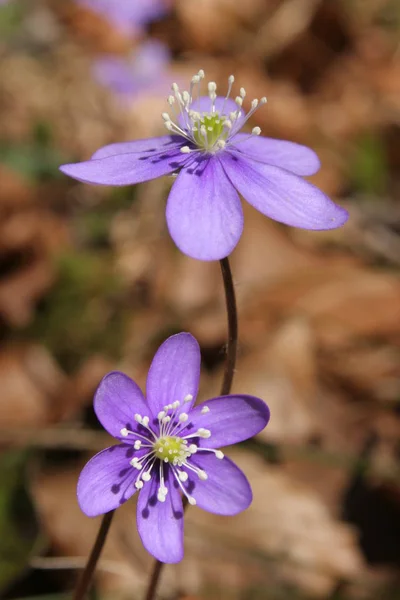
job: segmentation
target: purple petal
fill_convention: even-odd
[[[137,525],[139,534],[143,544],[147,551],[160,561],[166,563],[176,563],[182,560],[183,556],[183,511],[182,500],[172,473],[169,469],[165,484],[168,490],[165,502],[160,502],[157,498],[157,492],[159,485],[159,479],[153,475],[152,479],[140,491],[137,508]]]
[[[178,400],[181,404],[181,410],[188,412],[195,401],[198,391],[200,372],[200,363],[201,359],[199,346],[195,338],[190,333],[181,333],[169,337],[158,349],[151,364],[148,374],[146,388],[147,401],[155,417],[166,405]],[[182,403],[188,395],[192,396],[192,400]]]
[[[168,148],[161,151],[154,144],[152,149],[139,152],[133,152],[129,149],[132,142],[127,142],[126,147],[127,153],[121,153],[110,155],[104,158],[98,158],[98,152],[95,159],[78,163],[63,165],[59,168],[62,172],[80,181],[93,184],[121,186],[133,184],[153,179],[173,172],[181,167],[188,159],[180,151],[180,147],[184,144],[171,144]],[[109,146],[100,150],[106,152],[115,151],[117,146],[122,147],[116,143],[111,150]]]
[[[146,155],[149,154],[150,156],[157,153],[161,153],[181,147],[184,142],[183,138],[179,136],[166,135],[161,137],[146,139],[134,140],[129,142],[125,142],[109,144],[99,149],[92,155],[91,159],[99,159],[121,154],[138,153]]]
[[[306,146],[298,144],[293,142],[253,135],[243,133],[239,133],[232,138],[232,142],[235,148],[249,158],[267,164],[276,166],[287,170],[297,175],[304,176],[314,175],[320,169],[320,162],[318,157],[315,152]]]
[[[230,149],[229,151],[221,153],[221,160],[228,176],[232,183],[248,202],[265,215],[280,222],[296,227],[313,230],[333,229],[341,226],[348,220],[348,212],[334,203],[321,191],[313,185],[286,170],[258,162],[245,157],[238,152]]]
[[[133,446],[122,444],[110,447],[97,454],[86,464],[81,473],[78,481],[77,492],[78,502],[81,509],[87,516],[92,517],[114,510],[131,497],[137,491],[133,484],[139,472],[128,463],[133,457],[143,455],[143,449],[140,453],[134,451]]]
[[[105,429],[113,436],[117,438],[121,437],[120,430],[125,427],[131,431],[135,429],[137,424],[134,419],[134,414],[139,414],[142,416],[152,416],[149,408],[140,389],[135,382],[126,375],[120,372],[116,371],[108,374],[103,378],[96,392],[94,400],[94,409],[98,419]]]
[[[173,186],[168,199],[166,214],[168,227],[172,238],[180,250],[189,256],[201,260],[216,260],[226,257],[236,246],[243,230],[243,212],[238,194],[230,183],[217,159],[213,157],[207,160],[200,161],[196,167],[182,169]]]
[[[190,475],[189,479],[185,486],[190,494],[195,498],[197,506],[209,512],[227,516],[236,514],[248,508],[252,500],[252,493],[250,485],[247,479],[241,470],[228,458],[217,459],[214,454],[198,452],[197,454],[191,457],[190,462],[194,464],[207,473],[208,479],[204,481],[199,479],[196,475]]]
[[[268,423],[270,416],[269,410],[265,402],[255,397],[246,395],[231,395],[212,399],[197,406],[190,412],[190,426],[184,430],[183,436],[202,427],[211,431],[211,437],[199,440],[201,445],[211,448],[217,448],[237,443],[247,439],[259,433]],[[203,407],[209,407],[209,412],[202,414]]]
[[[220,96],[218,96],[215,101],[215,111],[222,115],[229,116],[231,112],[236,112],[238,108],[234,100]],[[202,96],[195,100],[194,100],[190,106],[191,110],[202,113],[212,113],[212,102],[209,96]],[[240,126],[243,122],[245,118],[245,113],[243,109],[241,111],[241,117],[235,121],[235,128]],[[186,125],[185,119],[180,115],[178,121],[181,127],[185,127]]]

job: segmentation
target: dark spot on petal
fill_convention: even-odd
[[[120,485],[116,484],[113,484],[111,488],[111,492],[114,494],[118,494],[120,491]]]
[[[141,514],[144,519],[148,519],[150,514],[149,510],[147,507],[142,510]]]
[[[173,510],[173,515],[176,520],[179,520],[183,518],[183,511]]]
[[[128,459],[132,458],[135,452],[134,448],[132,446],[128,448],[125,454],[126,458]]]
[[[124,468],[126,469],[123,469],[119,472],[118,476],[122,478],[123,477],[127,474],[130,469],[128,468]]]

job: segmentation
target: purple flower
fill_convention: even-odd
[[[138,32],[148,23],[164,15],[167,11],[165,0],[76,0],[82,5],[99,14],[124,33]]]
[[[121,372],[112,372],[104,377],[95,395],[94,406],[98,418],[107,431],[121,442],[117,445],[105,449],[90,460],[80,475],[77,492],[80,507],[86,515],[93,517],[115,509],[140,490],[137,507],[137,528],[145,548],[159,560],[168,563],[179,562],[183,557],[183,495],[190,503],[218,515],[235,515],[248,507],[253,499],[248,481],[240,469],[221,452],[220,447],[242,441],[260,432],[269,421],[269,411],[263,400],[245,395],[236,395],[217,397],[193,408],[198,390],[200,370],[200,353],[197,341],[189,333],[181,333],[168,338],[157,351],[148,374],[146,399],[134,381]]]
[[[135,53],[129,58],[110,55],[101,57],[95,61],[93,70],[95,78],[100,84],[110,88],[120,96],[129,98],[145,91],[154,91],[158,90],[162,93],[167,87],[167,77],[165,72],[169,63],[170,55],[168,47],[160,42],[149,40],[141,45]]]
[[[294,143],[260,136],[260,127],[254,127],[251,134],[240,133],[240,129],[266,99],[252,101],[250,111],[245,116],[242,106],[246,93],[242,87],[235,101],[229,98],[234,78],[230,76],[228,93],[225,98],[216,96],[216,83],[208,83],[208,96],[202,97],[194,92],[205,76],[201,70],[192,79],[189,91],[181,92],[176,84],[172,85],[173,94],[169,96],[168,103],[175,112],[177,123],[166,112],[162,115],[170,135],[151,139],[112,144],[99,149],[89,161],[61,166],[61,170],[75,179],[88,183],[120,186],[134,184],[172,173],[178,175],[169,195],[166,212],[167,223],[171,236],[181,251],[194,258],[202,260],[217,260],[229,255],[239,241],[243,227],[243,213],[238,192],[259,211],[271,218],[288,225],[313,230],[333,229],[343,225],[348,217],[347,211],[333,203],[323,192],[301,178],[318,172],[320,164],[318,157],[310,148]]]

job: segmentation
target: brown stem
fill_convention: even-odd
[[[73,600],[83,600],[90,587],[97,563],[104,546],[107,536],[115,511],[110,511],[103,516],[99,531],[86,565],[84,570],[81,575],[74,593]]]
[[[231,269],[228,257],[220,260],[220,266],[224,285],[228,326],[228,337],[225,366],[223,379],[221,387],[221,395],[226,395],[230,393],[235,371],[238,337],[238,321],[236,299]],[[154,563],[153,570],[149,581],[149,585],[146,593],[145,600],[154,600],[155,594],[164,564],[157,560]],[[188,503],[185,497],[183,503],[184,511],[187,507]]]
[[[224,286],[227,313],[228,329],[228,337],[224,375],[221,387],[221,395],[226,395],[230,393],[232,385],[235,369],[237,352],[238,336],[238,320],[236,299],[230,264],[228,258],[220,259],[220,266],[222,274]]]

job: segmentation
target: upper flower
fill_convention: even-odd
[[[273,219],[289,225],[311,230],[332,229],[343,225],[348,217],[347,211],[333,203],[324,193],[300,177],[315,174],[320,165],[317,155],[310,148],[294,143],[260,136],[260,127],[253,127],[251,134],[240,133],[240,129],[266,99],[253,100],[248,114],[244,114],[243,105],[246,93],[243,87],[234,101],[229,97],[234,80],[231,75],[226,97],[217,97],[215,81],[208,84],[208,96],[200,96],[200,86],[205,72],[200,71],[192,79],[189,91],[180,91],[178,85],[173,83],[168,102],[175,115],[173,120],[168,112],[162,115],[170,135],[157,138],[112,144],[99,149],[89,161],[61,166],[61,170],[75,179],[89,183],[109,185],[127,185],[141,182],[171,173],[179,174],[169,194],[166,214],[169,231],[177,246],[189,256],[202,260],[216,260],[227,256],[237,244],[243,229],[243,214],[238,192],[259,211]]]
[[[128,34],[132,31],[136,33],[140,31],[146,24],[162,16],[167,12],[167,8],[165,0],[75,0],[79,3],[98,13],[123,32]]]
[[[117,508],[140,489],[137,510],[137,523],[139,534],[146,549],[160,561],[169,563],[178,562],[183,558],[183,512],[182,495],[192,504],[219,515],[234,515],[248,507],[252,499],[249,483],[237,466],[225,456],[218,448],[245,440],[262,430],[269,421],[269,409],[261,399],[245,395],[233,395],[214,398],[193,408],[198,390],[200,370],[200,353],[198,343],[190,334],[182,333],[168,338],[157,351],[148,374],[146,400],[136,384],[123,373],[113,372],[104,377],[95,395],[94,406],[98,418],[107,431],[122,443],[101,451],[86,464],[79,478],[77,494],[81,509],[89,516],[96,516]]]
[[[129,99],[143,92],[155,92],[160,93],[168,89],[167,76],[165,72],[169,64],[170,54],[167,46],[156,40],[147,40],[136,49],[135,53],[127,57],[112,55],[101,56],[94,61],[93,70],[96,80],[101,84],[110,88],[120,97]]]

